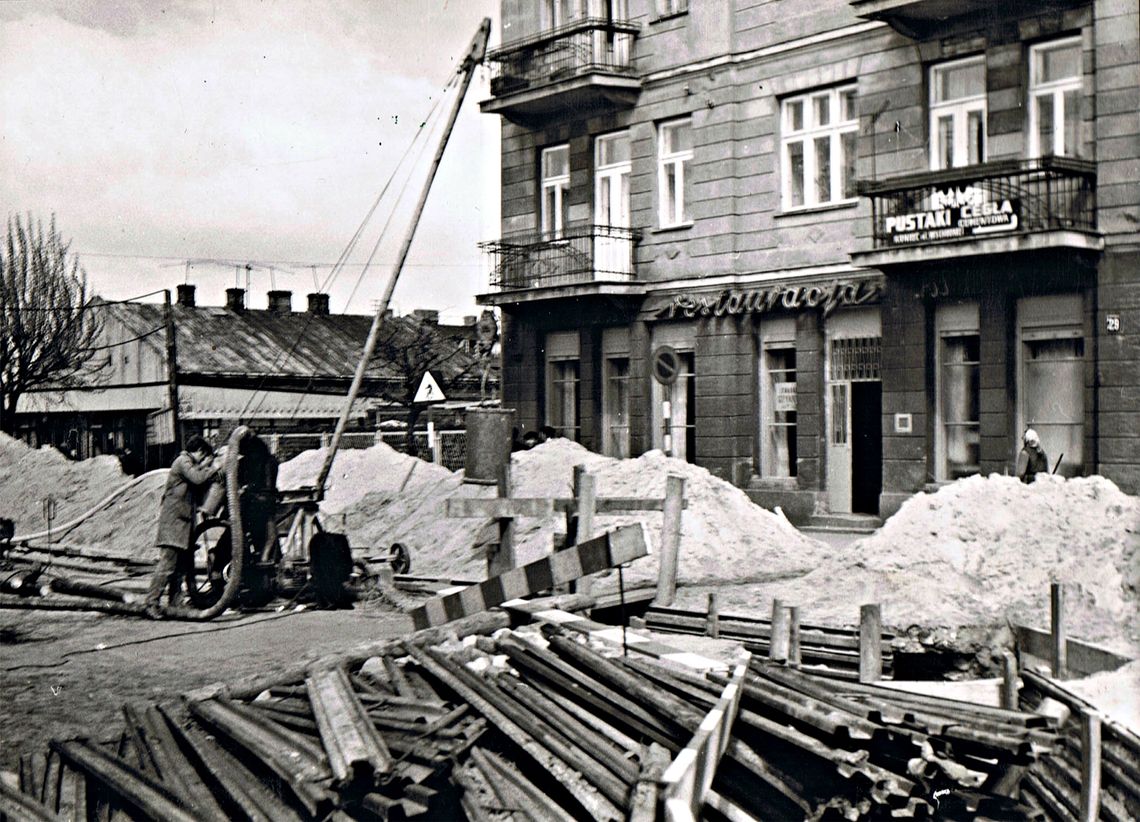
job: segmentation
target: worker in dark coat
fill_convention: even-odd
[[[190,554],[190,539],[196,511],[196,500],[201,498],[201,491],[220,476],[220,468],[214,464],[212,447],[202,436],[194,435],[186,441],[184,450],[176,457],[169,471],[161,501],[156,541],[159,552],[159,561],[151,580],[145,600],[145,614],[151,618],[161,618],[159,603],[163,590],[170,587],[172,604],[176,604],[181,591],[182,576],[187,562],[192,561]]]
[[[1032,483],[1035,479],[1036,475],[1040,473],[1049,473],[1048,466],[1048,459],[1040,444],[1039,435],[1032,429],[1027,429],[1023,436],[1024,445],[1018,457],[1016,475],[1025,483]]]

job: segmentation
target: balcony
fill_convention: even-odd
[[[498,240],[480,243],[490,269],[489,284],[496,293],[479,298],[482,303],[499,304],[594,294],[640,294],[644,288],[636,282],[634,251],[641,234],[631,228],[597,225],[588,225],[566,229],[555,239],[533,232],[511,235]]]
[[[1092,162],[1060,157],[1047,157],[1028,161],[1001,161],[859,184],[859,193],[871,200],[873,251],[852,254],[852,260],[862,265],[880,267],[978,255],[1057,248],[1100,251],[1104,243],[1096,228],[1096,167]]]
[[[920,40],[938,36],[957,27],[976,25],[980,18],[990,19],[999,18],[1010,19],[1073,7],[1080,4],[1080,0],[1004,0],[1000,4],[989,0],[850,0],[850,6],[857,15],[865,19],[883,21],[905,36]]]
[[[492,98],[481,103],[482,112],[501,114],[511,120],[524,123],[569,109],[600,110],[633,106],[642,85],[633,68],[633,44],[639,30],[637,23],[595,18],[584,18],[558,28],[545,31],[533,37],[507,44],[486,56],[491,73],[490,87]]]

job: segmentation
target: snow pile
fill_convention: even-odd
[[[371,492],[399,492],[414,494],[425,485],[433,485],[451,476],[451,472],[444,468],[397,451],[387,444],[379,443],[367,449],[339,449],[326,481],[322,511],[331,514],[339,513]],[[278,475],[278,490],[286,490],[314,486],[328,452],[327,447],[303,452],[293,459],[281,464]]]
[[[748,591],[752,603],[766,610],[773,596],[804,608],[804,622],[853,623],[860,603],[881,602],[884,622],[894,625],[955,626],[1002,624],[1007,620],[1047,630],[1049,623],[1049,586],[1055,580],[1066,585],[1066,620],[1070,635],[1130,651],[1140,646],[1140,499],[1123,494],[1111,481],[1099,476],[1066,480],[1048,475],[1029,485],[997,474],[964,478],[934,492],[915,495],[873,535],[836,552],[827,562],[802,578]],[[732,603],[739,608],[745,596],[742,591]],[[699,607],[696,602],[685,599],[685,606]]]
[[[553,439],[531,450],[512,455],[512,496],[528,498],[571,497],[573,468],[582,463],[596,478],[599,497],[663,498],[668,474],[680,474],[686,481],[678,580],[688,584],[722,580],[754,580],[804,573],[818,563],[826,547],[800,533],[781,516],[754,505],[743,492],[699,467],[652,452],[632,460],[618,460],[599,455],[565,439]],[[488,519],[446,519],[445,502],[450,496],[495,497],[494,488],[462,484],[460,475],[438,476],[420,486],[416,494],[383,491],[366,495],[341,511],[352,544],[383,548],[399,540],[411,550],[413,574],[472,579],[484,578],[486,545],[497,537],[494,524]],[[597,532],[637,521],[646,524],[653,554],[632,564],[625,577],[629,587],[656,582],[658,562],[656,553],[662,521],[661,512],[640,512],[628,515],[596,517]],[[519,518],[515,533],[517,562],[525,564],[550,553],[554,535],[565,530],[563,515],[544,518]]]

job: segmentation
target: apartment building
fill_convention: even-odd
[[[914,492],[969,474],[1012,471],[1023,429],[1035,427],[1059,474],[1105,474],[1131,493],[1140,492],[1140,17],[1134,0],[980,2],[976,0],[503,0],[501,46],[490,55],[491,95],[481,109],[502,118],[502,236],[485,243],[491,283],[480,301],[503,312],[503,405],[517,409],[523,427],[550,425],[599,453],[628,457],[656,447],[705,467],[800,522],[827,515],[886,517]]]

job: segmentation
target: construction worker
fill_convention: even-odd
[[[196,510],[196,499],[202,497],[198,492],[220,477],[220,467],[214,464],[212,446],[202,436],[194,435],[187,439],[184,449],[173,462],[169,472],[161,501],[156,543],[159,553],[159,561],[151,580],[145,600],[145,616],[154,619],[162,618],[162,612],[159,603],[164,589],[169,587],[172,606],[180,603],[182,579],[187,562],[192,562],[190,541]]]
[[[1023,447],[1018,455],[1016,471],[1016,475],[1025,483],[1032,483],[1038,473],[1048,473],[1048,459],[1040,444],[1040,440],[1036,431],[1030,428],[1026,430],[1023,436]]]

